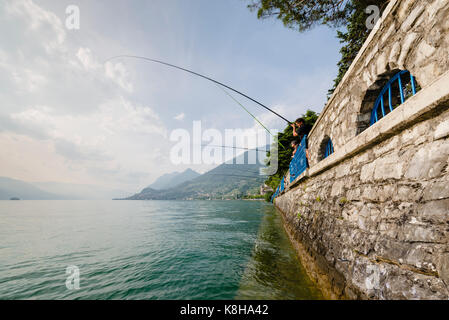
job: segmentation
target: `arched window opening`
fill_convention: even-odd
[[[357,115],[356,134],[357,135],[364,131],[376,122],[376,114],[377,116],[377,122],[409,98],[421,89],[416,78],[412,77],[408,71],[402,71],[398,69],[394,69],[378,75],[377,79],[366,91],[360,107],[359,114]],[[384,113],[382,113],[382,103],[384,108]],[[401,81],[401,86],[399,86],[399,78]],[[402,95],[400,89],[402,87]]]
[[[323,160],[328,157],[332,154],[334,153],[334,148],[333,143],[330,137],[326,135],[323,139],[320,145],[320,148],[318,154],[320,160]]]
[[[374,124],[390,113],[396,108],[405,102],[409,98],[417,93],[421,89],[415,78],[410,72],[405,70],[397,73],[390,79],[380,92],[380,93],[375,102],[371,113],[370,126]]]
[[[324,157],[325,158],[326,158],[332,154],[334,153],[334,149],[333,146],[332,141],[329,137],[328,143],[327,141]]]

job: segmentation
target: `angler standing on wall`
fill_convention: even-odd
[[[293,129],[294,142],[295,141],[296,141],[297,145],[300,145],[302,141],[304,136],[309,134],[310,130],[311,130],[310,126],[308,126],[303,118],[298,118],[295,122],[290,124]],[[309,162],[308,146],[307,143],[307,138],[305,144],[306,151],[306,155]]]

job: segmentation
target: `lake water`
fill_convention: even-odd
[[[282,227],[279,215],[272,205],[259,201],[0,201],[0,299],[322,299],[320,293],[313,285],[301,266]],[[66,287],[67,266],[76,266],[79,271],[79,289],[71,290]]]

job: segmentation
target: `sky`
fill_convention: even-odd
[[[340,45],[335,30],[320,26],[304,34],[285,27],[275,19],[261,20],[247,8],[248,0],[0,0],[0,150],[0,176],[32,182],[46,181],[107,186],[133,192],[147,186],[162,174],[191,168],[202,173],[216,166],[212,164],[175,164],[169,155],[176,142],[169,138],[176,129],[192,131],[194,121],[201,121],[202,130],[215,129],[224,134],[226,129],[241,129],[248,133],[260,129],[260,125],[217,86],[200,78],[164,66],[131,59],[107,59],[119,55],[138,55],[166,61],[208,75],[241,91],[265,104],[290,120],[296,119],[308,109],[320,112],[324,107],[327,92],[336,76]],[[269,129],[283,130],[287,123],[257,105],[232,94]],[[80,29],[69,29],[66,25],[68,5],[79,7]]]

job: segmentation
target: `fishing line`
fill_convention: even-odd
[[[268,128],[267,128],[246,108],[235,98],[228,92],[223,88],[222,87],[217,85],[223,92],[227,95],[235,102],[241,107],[256,121],[274,138],[276,139],[276,137],[272,134]],[[285,148],[278,140],[278,144],[285,150]]]
[[[236,177],[243,178],[258,178],[262,177],[264,178],[268,176],[266,175],[251,176],[245,175],[241,175],[225,174],[209,174],[207,175],[224,176]]]
[[[248,114],[264,128],[270,135],[274,137],[272,133],[269,130],[246,108],[236,99],[229,93],[226,90],[219,86],[219,88],[235,102],[241,106]]]
[[[217,145],[203,144],[200,146],[204,147],[219,148],[225,148],[234,149],[243,150],[252,151],[263,152],[267,152],[271,150],[269,150],[257,148],[248,148],[232,146],[223,146]]]
[[[239,91],[227,85],[220,82],[209,77],[187,69],[165,62],[158,60],[140,56],[128,55],[121,55],[115,56],[110,58],[105,61],[105,63],[111,60],[119,58],[131,58],[144,60],[152,62],[161,64],[167,66],[181,70],[192,74],[210,81],[221,86],[233,91],[259,105],[277,116],[285,121],[289,124],[293,123],[273,110],[258,101]]]

